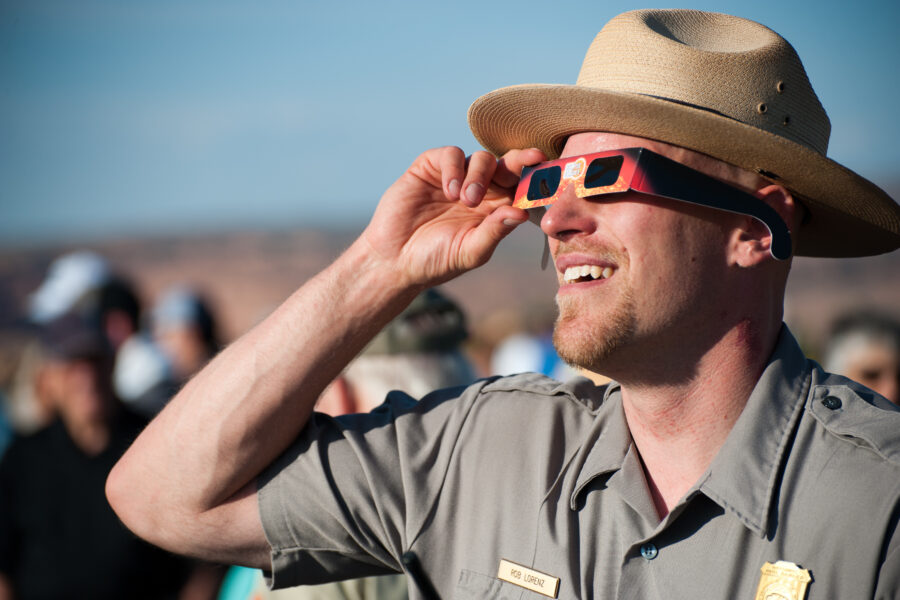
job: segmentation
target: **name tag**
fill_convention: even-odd
[[[552,598],[556,598],[559,586],[559,578],[551,576],[518,564],[503,559],[500,563],[497,577],[501,580],[527,589]]]

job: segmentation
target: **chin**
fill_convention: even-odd
[[[553,341],[558,354],[568,364],[597,372],[603,372],[603,366],[633,338],[637,326],[633,298],[631,294],[625,293],[612,308],[601,311],[597,306],[587,307],[572,299],[562,299],[558,301],[559,313],[554,330]]]

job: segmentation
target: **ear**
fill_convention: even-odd
[[[322,393],[316,403],[316,410],[323,413],[333,416],[339,416],[345,414],[353,413],[358,411],[355,400],[355,396],[347,380],[342,376],[337,376]]]
[[[730,243],[731,256],[730,263],[742,267],[751,267],[762,263],[768,260],[775,260],[770,253],[772,237],[767,227],[757,219],[747,216],[741,216],[739,226],[733,231]],[[779,185],[772,184],[764,187],[756,191],[754,195],[774,209],[786,224],[791,232],[793,245],[797,246],[795,236],[802,217],[802,209],[787,189]]]

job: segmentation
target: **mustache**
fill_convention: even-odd
[[[559,242],[553,252],[554,261],[560,257],[570,254],[582,254],[618,265],[623,265],[628,263],[628,256],[626,252],[612,246],[608,245],[599,244],[595,242],[591,243],[580,242]]]

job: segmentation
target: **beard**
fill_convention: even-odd
[[[570,365],[583,368],[598,373],[603,373],[605,364],[633,338],[637,325],[634,296],[629,286],[623,292],[613,307],[601,316],[597,315],[598,306],[586,306],[583,299],[557,299],[559,312],[553,334],[553,342],[559,356]]]

